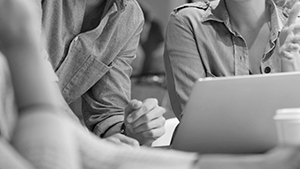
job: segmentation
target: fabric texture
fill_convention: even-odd
[[[82,23],[84,18],[84,12],[86,0],[42,0],[43,21],[42,19],[44,34],[47,40],[49,57],[55,71],[59,78],[59,85],[66,102],[71,103],[82,96],[83,103],[83,117],[87,127],[98,135],[102,135],[110,128],[116,126],[124,121],[124,109],[130,99],[131,89],[130,76],[132,72],[132,68],[130,65],[135,57],[140,35],[143,25],[143,15],[138,3],[134,0],[107,0],[100,23],[96,28],[86,32],[81,32]],[[115,130],[120,132],[120,129]]]
[[[171,13],[166,33],[164,60],[167,78],[167,83],[171,102],[173,110],[177,118],[181,118],[183,109],[188,99],[195,81],[200,78],[211,77],[234,76],[247,75],[251,74],[249,66],[249,56],[247,44],[240,34],[232,28],[224,0],[207,2],[200,2],[185,4],[177,8]],[[276,6],[272,0],[266,0],[267,6],[271,13],[269,45],[266,46],[265,52],[260,61],[260,74],[269,73],[281,72],[281,64],[276,49],[279,33],[286,19],[281,10]]]

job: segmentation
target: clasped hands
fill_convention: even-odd
[[[124,119],[125,129],[125,135],[118,133],[106,138],[106,140],[115,143],[122,145],[128,145],[132,147],[139,147],[139,145],[151,146],[152,142],[162,136],[165,132],[164,123],[165,125],[165,119],[162,115],[167,111],[163,107],[159,106],[157,99],[152,99],[147,99],[143,102],[136,100],[130,101],[128,105],[125,109],[125,115]]]

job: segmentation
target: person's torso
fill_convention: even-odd
[[[136,1],[134,0],[107,0],[105,8],[99,25],[92,29],[82,33],[82,27],[85,10],[85,0],[44,0],[42,5],[43,11],[43,30],[47,40],[47,49],[49,54],[49,58],[55,71],[59,78],[59,84],[65,99],[69,102],[77,98],[85,92],[105,74],[111,67],[111,63],[126,44],[129,38],[133,33],[138,25],[142,22],[141,17],[136,17],[141,11]]]
[[[228,14],[222,0],[220,2],[216,0],[211,2],[199,2],[185,5],[178,8],[173,11],[189,22],[189,26],[193,31],[200,59],[206,72],[207,77],[211,76],[213,77],[226,76],[247,75],[251,74],[249,52],[247,44],[245,40],[237,31],[233,30],[229,20]],[[282,14],[281,11],[277,9],[272,1],[266,1],[270,7],[271,11],[270,34],[264,53],[261,57],[259,67],[261,73],[272,73],[281,71],[281,66],[277,51],[278,47],[276,43],[283,23],[287,20]]]

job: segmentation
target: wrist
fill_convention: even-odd
[[[105,138],[106,138],[115,134],[120,133],[121,133],[122,124],[124,124],[120,122],[118,123],[113,125],[108,128],[105,132],[100,135],[100,137]]]
[[[124,122],[121,126],[120,133],[124,135],[126,135],[126,126]]]

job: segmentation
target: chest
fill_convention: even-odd
[[[238,36],[227,31],[226,27],[220,26],[217,30],[209,31],[211,29],[206,28],[206,35],[201,32],[196,32],[196,36],[197,50],[198,50],[201,63],[205,71],[213,74],[216,76],[226,76],[243,75],[247,75],[251,72],[252,73],[265,73],[280,72],[280,63],[275,49],[276,45],[276,39],[277,35],[274,35],[274,37],[270,38],[268,33],[263,36],[259,35],[252,39],[252,45],[247,45],[251,42],[245,40],[246,38]],[[217,34],[214,32],[218,32]]]
[[[251,32],[252,31],[243,32],[242,35],[245,40],[248,51],[249,64],[249,68],[252,73],[255,74],[260,74],[261,72],[261,63],[264,56],[267,50],[268,51],[270,48],[270,42],[269,44],[270,38],[270,32],[268,24],[264,24],[261,29]]]
[[[90,31],[91,30],[96,29],[100,23],[102,18],[103,12],[104,14],[105,3],[98,6],[92,8],[86,7],[86,10],[84,14],[84,17],[81,28],[81,33]]]

